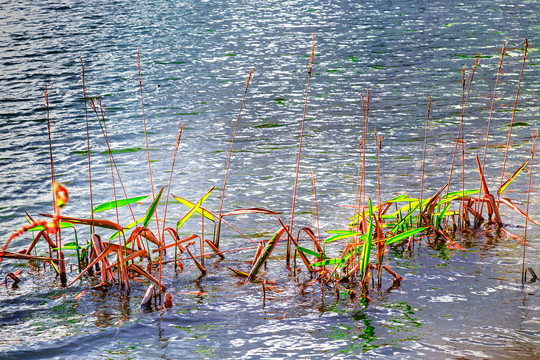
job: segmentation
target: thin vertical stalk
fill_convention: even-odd
[[[120,223],[119,214],[117,203],[117,196],[115,183],[113,163],[112,157],[112,153],[111,149],[109,145],[108,138],[106,130],[106,124],[104,111],[102,105],[100,98],[99,101],[99,105],[101,116],[101,120],[100,118],[94,98],[90,99],[91,106],[95,113],[99,124],[101,128],[105,138],[108,149],[109,160],[111,172],[112,183],[115,206],[116,219],[118,224]],[[120,265],[118,268],[118,275],[119,279],[123,279],[122,267]],[[122,247],[120,235],[118,238],[120,247],[121,245]],[[119,253],[118,261],[120,262],[120,255]]]
[[[106,128],[105,116],[101,101],[99,98],[97,106],[94,98],[91,98],[90,101],[91,106],[96,116],[105,138],[108,150],[109,160],[111,171],[112,182],[113,192],[115,204],[117,204],[117,196],[115,183],[113,161],[112,156],[112,152],[109,143]],[[115,207],[116,213],[117,223],[120,224],[118,208],[117,206]],[[97,108],[99,106],[101,117],[101,119]]]
[[[506,41],[501,49],[501,57],[495,83],[492,99],[489,118],[486,133],[486,137],[485,141],[483,158],[482,163],[482,170],[484,167],[487,153],[488,143],[490,131],[490,126],[492,119],[494,109],[494,105],[496,98],[496,94],[499,80],[502,68],[504,56],[505,54],[507,42]],[[480,201],[482,193],[482,186],[479,186],[480,190],[479,193],[478,198],[480,205],[480,211],[477,211],[480,216],[483,210],[484,203]],[[476,207],[477,208],[478,204]]]
[[[166,218],[167,214],[168,202],[172,180],[173,173],[175,161],[183,131],[183,123],[179,128],[179,132],[175,146],[171,168],[170,176],[169,180],[164,212],[163,219],[161,239],[164,241],[165,237],[164,234],[166,226],[165,227]],[[159,291],[161,294],[162,274],[162,270],[163,256],[161,248],[163,246],[160,246],[160,252],[159,250],[160,257],[159,280]],[[175,260],[176,256],[177,246],[175,246]],[[179,240],[175,239],[173,240],[176,242]],[[176,260],[175,265],[176,267]]]
[[[380,221],[381,214],[382,208],[381,210],[382,200],[381,192],[380,173],[380,151],[382,148],[382,140],[385,136],[378,136],[375,128],[374,131],[374,135],[376,147],[377,170],[377,181],[378,203],[378,216]]]
[[[489,118],[487,127],[484,151],[482,163],[482,167],[484,167],[487,152],[488,142],[490,131],[490,126],[493,114],[494,109],[494,105],[496,98],[496,94],[499,80],[503,63],[503,61],[506,49],[507,42],[505,42],[501,50],[501,57],[499,66],[495,83],[492,99]]]
[[[474,65],[471,71],[471,75],[469,79],[469,83],[466,95],[465,94],[466,77],[465,76],[465,67],[463,67],[462,72],[463,75],[462,80],[462,110],[460,124],[457,135],[454,151],[451,169],[448,184],[447,190],[447,194],[448,194],[450,186],[458,145],[461,141],[462,145],[462,190],[464,193],[464,179],[465,157],[465,145],[463,125],[464,125],[464,116],[467,103],[470,92],[471,87],[476,69],[479,63],[479,57],[477,57]],[[463,204],[461,201],[460,206],[460,212],[462,214]]]
[[[535,149],[535,145],[538,134],[538,130],[532,135],[533,143],[531,149],[531,162],[530,167],[528,187],[527,198],[527,203],[526,212],[527,216],[525,220],[524,240],[523,244],[522,265],[522,283],[526,282],[525,281],[525,259],[526,247],[527,237],[528,217],[529,213],[530,195],[532,178]]]
[[[220,232],[221,228],[223,203],[224,199],[226,186],[232,153],[235,139],[243,107],[247,93],[254,69],[252,69],[248,76],[244,93],[240,108],[238,114],[236,122],[228,158],[227,163],[226,170],[222,192],[218,219],[217,234],[215,240],[215,246],[219,249]]]
[[[367,94],[365,105],[365,122],[363,130],[364,130],[364,137],[365,141],[363,143],[363,148],[362,171],[362,181],[363,185],[362,196],[363,196],[362,201],[362,209],[366,208],[365,207],[366,187],[366,161],[365,163],[366,155],[366,146],[369,118],[370,93],[366,88]]]
[[[145,138],[147,154],[147,159],[149,171],[151,185],[152,199],[155,200],[154,188],[152,172],[151,167],[151,162],[149,152],[149,145],[147,133],[146,119],[145,116],[144,103],[143,94],[142,79],[140,59],[140,53],[138,50],[137,55],[137,60],[139,80],[142,111],[144,127]],[[154,215],[156,219],[157,232],[161,246],[165,245],[163,243],[162,233],[160,232],[159,221],[157,214],[157,206],[154,211]],[[159,294],[161,294],[161,286],[159,289]]]
[[[55,176],[53,159],[50,120],[49,92],[49,86],[46,82],[45,87],[46,110],[47,114],[47,129],[48,133],[49,149],[51,172],[51,185],[53,201],[54,214],[55,222],[59,216],[59,208],[57,205],[57,201],[55,187]],[[58,226],[55,233],[56,239],[57,253],[57,257],[59,261],[59,272],[61,283],[64,287],[67,281],[64,258],[61,250],[62,246],[61,237],[61,232]]]
[[[523,60],[518,85],[515,101],[513,109],[512,117],[510,125],[504,159],[501,175],[500,182],[500,186],[502,186],[508,153],[512,130],[515,118],[516,111],[517,105],[523,73],[527,54],[528,48],[528,43],[527,39],[525,39]],[[500,194],[498,194],[498,199],[500,198]]]
[[[425,161],[426,157],[427,141],[429,125],[430,112],[431,108],[432,100],[433,86],[430,93],[428,108],[426,120],[425,135],[423,151],[422,171],[421,180],[420,203],[420,214],[422,214],[423,210],[422,206],[423,200],[424,178],[425,180]],[[420,215],[419,220],[420,221],[422,221]]]
[[[313,221],[313,227],[317,229],[317,238],[319,242],[321,241],[320,234],[319,218],[318,213],[318,206],[316,188],[316,181],[315,174],[312,170],[311,174],[312,184],[312,198],[314,214]]]
[[[94,210],[93,203],[92,178],[91,165],[91,153],[89,131],[88,109],[87,102],[87,93],[85,83],[85,69],[82,57],[80,57],[80,61],[82,70],[82,83],[83,95],[85,106],[86,129],[87,145],[88,166],[89,180],[90,204],[90,212],[92,223],[91,230],[92,228],[92,235],[95,231],[95,227],[93,223],[94,217],[93,208]]]
[[[308,78],[306,95],[305,100],[304,108],[301,131],[300,137],[299,150],[297,160],[297,165],[294,188],[291,219],[291,224],[289,230],[292,235],[293,229],[295,210],[295,206],[299,173],[301,154],[303,139],[305,124],[305,119],[307,110],[307,106],[310,83],[314,58],[315,42],[315,34],[313,34],[312,41],[311,55],[309,68],[308,73]],[[287,245],[286,266],[290,268],[290,258],[291,236],[288,237]]]

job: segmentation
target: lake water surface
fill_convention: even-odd
[[[373,129],[384,136],[380,167],[384,201],[403,193],[419,196],[426,115],[430,93],[433,88],[424,193],[431,195],[447,182],[461,113],[463,66],[469,76],[476,57],[480,55],[464,118],[466,188],[479,187],[475,153],[482,155],[501,47],[508,42],[495,103],[485,171],[491,187],[497,188],[520,75],[525,37],[530,44],[521,85],[507,168],[509,175],[530,156],[531,134],[540,125],[540,1],[532,1],[196,1],[0,1],[0,242],[25,223],[24,214],[51,213],[50,168],[44,85],[48,82],[55,177],[70,190],[71,199],[63,214],[88,218],[90,210],[84,104],[81,77],[82,58],[88,95],[101,97],[109,138],[128,196],[150,195],[150,188],[136,55],[140,51],[144,104],[155,191],[168,183],[178,126],[185,124],[170,193],[196,201],[215,185],[221,189],[230,143],[249,71],[254,70],[238,129],[223,209],[261,207],[282,212],[283,220],[290,220],[293,190],[312,39],[316,32],[315,58],[308,102],[294,227],[312,226],[311,170],[316,174],[320,231],[345,229],[355,200],[358,165],[358,141],[362,136],[362,95],[370,94],[367,182],[368,194],[375,200],[377,179]],[[260,283],[243,284],[226,267],[248,270],[255,250],[228,254],[226,260],[206,259],[209,274],[202,278],[190,260],[181,274],[168,267],[163,280],[175,300],[172,310],[142,311],[138,306],[148,284],[134,284],[129,295],[114,286],[107,291],[91,289],[76,299],[77,295],[98,282],[86,279],[67,289],[60,287],[52,271],[38,272],[20,261],[6,260],[0,265],[0,276],[22,269],[22,283],[0,287],[0,358],[165,358],[374,358],[531,359],[540,357],[540,290],[538,282],[521,283],[522,244],[493,230],[475,229],[456,238],[466,251],[418,245],[412,255],[397,249],[385,259],[405,279],[399,287],[372,292],[369,305],[309,285],[305,273],[298,284],[275,258],[270,261],[265,277],[277,283],[264,297]],[[107,147],[93,111],[89,111],[94,205],[113,199]],[[252,216],[231,219],[235,226],[254,239],[268,238],[280,227],[275,216]],[[526,264],[540,273],[540,230],[528,223]],[[527,205],[528,167],[506,193],[524,209]],[[540,220],[539,169],[535,158],[529,214]],[[233,231],[224,227],[221,244],[225,251],[253,245]],[[524,236],[524,219],[505,208],[502,218],[509,232]],[[173,226],[188,209],[171,201],[166,219]],[[204,203],[207,209],[219,212],[220,189]],[[29,244],[30,235],[13,240],[9,250],[20,250]],[[201,220],[193,219],[182,228],[184,234],[200,231]],[[150,203],[147,199],[133,210],[142,217]],[[86,228],[77,230],[81,242],[89,236]],[[132,222],[124,212],[121,224]],[[63,241],[73,241],[68,230]],[[455,170],[461,174],[461,159]]]

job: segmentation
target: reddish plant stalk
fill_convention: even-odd
[[[184,125],[182,124],[179,128],[179,132],[175,146],[171,168],[171,171],[169,180],[166,200],[163,218],[163,224],[162,229],[163,232],[161,236],[162,239],[165,239],[164,233],[166,228],[165,224],[166,220],[168,203],[170,192],[175,161],[179,146],[182,135]],[[162,274],[163,257],[162,250],[160,250],[160,257],[159,280],[159,288],[160,288],[159,292],[161,292]],[[160,248],[166,244],[162,244]]]
[[[500,182],[500,186],[502,186],[507,158],[512,131],[513,126],[515,118],[516,111],[517,105],[520,89],[524,68],[527,54],[528,47],[528,43],[527,39],[525,39],[523,60],[518,85],[512,116],[507,142],[501,175]],[[498,194],[498,199],[500,198],[500,194]]]
[[[109,157],[111,165],[115,170],[122,189],[125,197],[127,199],[129,198],[118,170],[118,167],[115,161],[114,156],[112,152],[109,140],[105,121],[100,121],[100,119],[93,101],[93,99],[90,99],[91,105],[95,112],[105,140],[109,153]],[[99,100],[99,104],[101,115],[101,119],[105,120],[105,116],[101,102]],[[133,221],[136,221],[132,208],[130,204],[127,204],[128,207],[131,213]],[[116,202],[116,190],[114,178],[113,174],[113,186],[115,197]],[[117,211],[117,219],[119,224],[118,215],[118,208]]]
[[[220,232],[221,228],[222,216],[222,211],[225,192],[227,180],[234,143],[243,107],[249,86],[252,76],[254,69],[252,69],[248,76],[244,93],[243,97],[237,118],[234,131],[228,158],[227,163],[226,170],[222,192],[222,197],[221,197],[219,213],[218,218],[217,233],[215,241],[215,246],[219,249]]]
[[[318,210],[318,206],[316,190],[316,183],[315,174],[312,170],[311,174],[312,184],[312,198],[314,214],[313,223],[313,227],[317,229],[317,238],[320,243],[320,230],[319,223]]]
[[[112,185],[115,204],[117,204],[117,196],[115,183],[113,166],[112,153],[108,140],[107,132],[106,131],[106,127],[105,116],[101,101],[100,99],[97,100],[98,104],[95,103],[96,99],[90,98],[90,103],[93,110],[96,115],[98,122],[102,130],[107,146],[108,150],[109,160],[111,171]],[[118,225],[120,222],[119,217],[118,206],[115,207],[116,213],[117,221]],[[101,119],[98,111],[98,105],[101,113]]]
[[[140,59],[140,53],[138,50],[137,55],[137,59],[139,80],[141,99],[141,101],[143,120],[145,137],[147,154],[147,159],[149,171],[151,185],[152,199],[155,200],[154,188],[152,172],[151,167],[151,162],[149,152],[149,144],[148,140],[145,114],[144,105],[143,94],[142,79]],[[154,211],[154,215],[156,220],[157,231],[160,243],[163,243],[162,234],[159,229],[159,220],[157,214],[157,206]],[[159,290],[161,293],[161,288]]]
[[[86,130],[87,144],[88,168],[89,176],[89,181],[90,203],[91,207],[90,211],[92,222],[94,219],[93,208],[93,198],[92,183],[91,160],[90,146],[89,127],[88,114],[87,97],[87,93],[85,83],[85,69],[82,57],[80,57],[80,61],[82,70],[82,84],[83,94],[85,106]],[[96,232],[95,231],[95,227],[92,223],[92,233]]]
[[[429,120],[432,100],[433,86],[430,93],[426,122],[425,133],[425,135],[423,153],[422,169],[421,182],[420,203],[420,214],[422,214],[423,210],[422,208],[423,198],[424,179],[425,175],[425,160],[426,156],[427,140],[429,125]],[[420,216],[418,221],[422,221]]]
[[[532,135],[533,143],[531,149],[531,160],[529,177],[527,197],[526,217],[525,221],[524,240],[523,244],[522,265],[522,283],[526,282],[525,281],[525,257],[527,237],[528,217],[529,213],[530,195],[532,178],[535,149],[535,145],[538,134],[538,130]]]
[[[460,123],[456,140],[452,163],[451,169],[448,182],[447,195],[449,192],[451,181],[458,145],[461,141],[462,145],[462,190],[464,193],[464,179],[465,157],[465,146],[463,126],[464,124],[464,116],[467,103],[470,92],[471,87],[475,72],[479,62],[479,57],[477,57],[475,64],[472,69],[467,92],[465,97],[465,88],[466,82],[465,71],[465,67],[463,67],[462,72],[463,75],[462,80],[462,110]],[[460,203],[460,213],[462,213],[463,205],[464,204]]]
[[[499,79],[501,72],[504,57],[506,48],[507,42],[505,42],[501,50],[501,57],[495,83],[492,99],[489,118],[486,132],[486,136],[482,164],[482,168],[484,168],[487,152],[488,142],[490,131],[490,126],[492,118],[494,108],[494,104],[496,99],[496,94],[498,86]],[[482,214],[483,210],[484,203],[480,201],[481,196],[482,192],[482,187],[481,185],[478,198],[478,202],[480,202],[480,211],[477,213]],[[476,207],[477,210],[477,204]]]
[[[295,209],[295,205],[297,190],[300,163],[303,138],[307,108],[308,97],[310,85],[310,81],[311,77],[314,58],[315,42],[315,34],[313,34],[312,41],[311,55],[309,68],[308,73],[308,78],[307,87],[304,108],[301,131],[300,137],[299,150],[297,160],[297,166],[295,180],[293,196],[292,210],[291,219],[291,224],[289,230],[292,235],[293,229]],[[290,267],[290,256],[291,238],[289,235],[287,242],[287,248],[286,263],[287,267]]]
[[[50,122],[49,90],[48,84],[45,84],[46,111],[47,113],[47,129],[48,133],[49,149],[51,172],[51,185],[53,201],[54,215],[55,218],[60,217],[59,208],[57,205],[57,200],[55,188],[55,176],[53,160],[52,145]],[[59,272],[61,283],[64,287],[67,281],[64,258],[61,250],[62,246],[61,237],[61,232],[59,227],[57,227],[55,232],[57,249],[57,257],[59,261]]]

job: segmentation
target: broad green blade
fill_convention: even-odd
[[[125,199],[114,201],[107,202],[97,206],[93,209],[93,213],[95,213],[112,209],[134,203],[145,199],[149,196],[138,196],[140,197],[136,197]]]
[[[513,181],[519,174],[524,168],[527,164],[529,160],[528,158],[518,170],[501,186],[497,192],[498,195],[500,195]]]
[[[328,238],[323,242],[328,243],[338,240],[358,235],[362,235],[361,234],[360,232],[350,231],[339,231],[341,232],[337,234]],[[332,231],[327,231],[328,233],[332,233]]]
[[[317,257],[321,257],[326,258],[325,256],[314,251],[300,246],[297,246],[296,249],[306,254],[311,255]]]
[[[417,209],[420,202],[419,200],[415,199],[414,200],[403,206],[393,213],[390,215],[396,217],[397,215],[405,212],[412,208]],[[423,201],[423,203],[427,203],[428,200],[429,202],[429,199],[427,199]]]
[[[59,228],[63,228],[74,227],[73,224],[66,222],[59,222],[58,224]],[[41,225],[39,225],[28,229],[25,231],[40,231],[45,230],[45,227]]]
[[[138,224],[144,221],[145,217],[143,217],[131,223],[125,227],[121,233],[125,233],[128,230],[132,228]],[[116,232],[109,238],[109,242],[110,241],[119,236],[120,232]]]
[[[407,194],[403,194],[385,202],[386,203],[391,203],[404,201],[408,201],[408,199],[414,200],[418,200],[416,199],[410,198]]]
[[[61,250],[71,250],[84,249],[84,247],[76,246],[64,246],[60,248],[53,248],[54,251]]]
[[[395,233],[403,224],[407,222],[407,221],[416,211],[419,207],[419,202],[413,207],[412,207],[408,214],[399,221],[390,232]]]
[[[215,223],[215,216],[207,210],[200,207],[196,209],[196,213],[206,218]],[[177,201],[186,206],[190,208],[194,208],[195,204],[185,199],[172,195]]]
[[[286,229],[282,228],[270,239],[263,252],[259,258],[257,262],[253,267],[248,277],[248,279],[253,279],[257,274],[260,268],[264,263],[267,259],[275,247],[280,238],[285,231],[285,230]]]
[[[404,202],[416,202],[420,200],[417,198],[412,198],[405,194],[395,198],[385,202],[385,203]],[[375,211],[375,207],[373,210]]]
[[[197,209],[199,209],[202,204],[209,196],[215,188],[215,186],[214,186],[194,205],[186,215],[177,222],[176,228],[177,230],[195,213]]]
[[[322,266],[338,264],[345,262],[345,260],[340,258],[336,258],[334,259],[329,259],[319,262],[314,263],[309,266],[313,266],[312,267],[318,266]]]
[[[160,191],[154,200],[152,204],[148,210],[144,219],[143,223],[143,227],[148,227],[148,223],[149,224],[157,206],[161,196],[164,189],[164,187],[162,187]]]
[[[362,250],[361,257],[361,277],[363,277],[368,266],[370,258],[373,234],[373,221],[370,220],[369,223],[366,242],[365,240]],[[373,212],[371,199],[369,199],[369,219],[371,219]]]
[[[328,230],[327,233],[332,234],[351,234],[356,232],[349,230],[348,230]]]
[[[385,244],[386,245],[390,245],[394,243],[409,237],[425,230],[429,228],[427,227],[422,227],[424,228],[419,228],[410,230],[397,235],[386,239]]]
[[[478,190],[467,190],[463,191],[457,191],[446,194],[448,195],[441,196],[442,200],[438,202],[438,205],[444,204],[444,203],[452,201],[458,198],[463,196],[467,196],[476,194],[480,191]]]

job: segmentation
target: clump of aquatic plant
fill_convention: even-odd
[[[213,187],[197,200],[171,194],[171,188],[174,166],[183,131],[181,124],[172,158],[171,172],[168,184],[155,193],[148,144],[139,52],[137,59],[151,192],[130,198],[123,185],[108,138],[103,107],[100,99],[88,96],[84,81],[84,65],[81,58],[83,86],[86,113],[88,156],[90,152],[88,125],[88,103],[95,114],[107,145],[115,199],[93,207],[90,155],[88,159],[91,210],[89,218],[76,218],[62,215],[60,211],[68,201],[68,190],[54,180],[52,145],[49,141],[53,200],[53,214],[39,214],[51,220],[35,220],[27,214],[28,225],[14,232],[3,246],[0,258],[13,258],[50,264],[60,276],[62,284],[66,284],[65,252],[71,252],[77,260],[78,273],[67,286],[86,276],[100,276],[102,287],[118,284],[129,292],[133,280],[142,277],[152,282],[141,304],[147,307],[155,295],[160,295],[166,288],[162,281],[163,266],[173,262],[175,271],[183,271],[185,261],[192,261],[203,277],[207,274],[204,261],[209,256],[225,257],[220,247],[220,232],[222,224],[229,226],[252,243],[255,254],[248,270],[229,268],[233,273],[250,281],[262,281],[264,295],[268,280],[273,274],[262,274],[272,254],[281,243],[285,243],[285,268],[298,280],[300,270],[304,268],[311,280],[310,284],[319,283],[323,292],[326,287],[333,287],[339,295],[340,287],[347,285],[350,296],[368,299],[370,287],[381,288],[384,271],[392,277],[393,286],[398,286],[403,279],[390,265],[387,255],[391,248],[400,246],[413,252],[415,243],[423,239],[430,244],[443,243],[449,248],[463,249],[456,237],[456,233],[472,226],[493,226],[500,229],[509,236],[519,238],[505,230],[499,208],[502,203],[524,217],[528,221],[540,225],[528,215],[528,199],[526,212],[521,209],[511,200],[501,196],[528,164],[528,159],[503,182],[508,146],[496,198],[490,190],[483,171],[489,135],[487,135],[483,161],[476,155],[480,184],[479,188],[466,189],[463,168],[460,190],[450,191],[458,144],[462,142],[462,158],[464,169],[465,150],[463,142],[463,118],[478,58],[471,72],[467,92],[465,70],[463,76],[462,112],[448,183],[429,197],[424,197],[426,150],[433,89],[430,94],[426,123],[420,192],[420,197],[402,194],[384,202],[381,182],[380,163],[383,136],[373,129],[377,164],[377,202],[373,202],[366,190],[366,150],[368,141],[370,94],[362,95],[362,137],[359,141],[359,159],[357,189],[353,215],[348,220],[346,229],[327,231],[328,237],[322,240],[319,232],[315,177],[312,171],[313,229],[304,227],[294,233],[295,200],[297,192],[309,90],[315,52],[315,36],[313,36],[307,86],[293,192],[290,225],[286,225],[279,217],[273,237],[265,241],[254,241],[230,223],[229,217],[251,214],[276,215],[280,213],[261,208],[244,208],[223,212],[223,202],[234,142],[242,110],[253,71],[249,73],[236,123],[226,168],[219,211],[213,212],[202,206],[217,188]],[[14,238],[30,231],[37,231],[29,247],[16,252],[8,252],[7,247]],[[175,211],[188,210],[173,227],[165,227],[170,195],[175,199]],[[201,216],[201,233],[180,237],[179,230],[195,215]],[[136,216],[130,205],[147,199],[152,200],[144,215]],[[78,241],[76,228],[80,226],[91,227],[91,236],[85,245]],[[50,251],[48,257],[30,254],[42,238]],[[61,243],[61,229],[73,229],[74,241]],[[213,241],[204,238],[205,222],[213,224]],[[131,220],[120,219],[118,209],[125,206],[130,208]],[[165,190],[167,186],[162,220],[156,215]],[[100,217],[113,210],[117,213],[115,221]],[[164,307],[172,307],[172,297],[166,293]],[[122,188],[123,198],[117,197],[116,178]],[[167,259],[166,251],[174,247],[174,258]],[[531,155],[531,177],[534,155],[535,133]],[[103,231],[113,232],[106,241]],[[49,115],[47,106],[48,133],[50,137]],[[10,272],[9,277],[16,281],[17,275]],[[213,252],[205,252],[205,245]],[[297,266],[297,257],[303,265]],[[524,63],[527,50],[525,42]],[[151,225],[154,218],[156,229]],[[502,48],[503,58],[506,44]],[[183,260],[178,257],[187,254]]]

